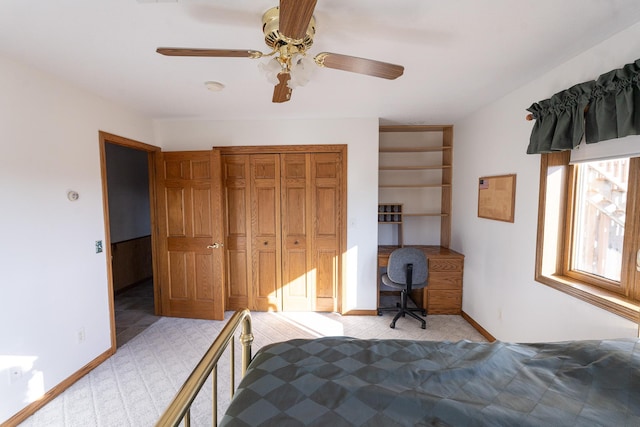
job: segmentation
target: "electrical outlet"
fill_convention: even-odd
[[[79,344],[82,344],[85,340],[86,339],[85,330],[84,328],[80,328],[77,333],[77,340]]]
[[[23,372],[22,367],[18,366],[14,366],[9,369],[9,384],[11,385],[17,383],[22,378],[23,374]]]
[[[97,240],[99,241],[95,241],[95,251],[96,253],[100,253],[103,252],[103,244],[102,240]]]

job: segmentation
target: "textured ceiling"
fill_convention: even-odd
[[[291,102],[276,105],[271,102],[273,88],[258,69],[258,60],[242,58],[179,58],[162,56],[154,52],[158,46],[267,50],[261,30],[261,13],[278,4],[276,0],[161,1],[127,0],[1,0],[0,5],[0,55],[26,63],[153,118],[253,119],[294,118],[380,117],[383,123],[450,123],[492,101],[640,20],[640,3],[636,0],[347,0],[319,0],[315,12],[317,33],[311,53],[334,52],[405,65],[405,75],[392,81],[318,67],[308,85],[294,90]],[[218,93],[206,90],[203,82],[211,80],[222,82],[226,88]]]

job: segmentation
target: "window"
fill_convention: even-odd
[[[626,158],[596,161],[569,165],[570,151],[542,155],[541,168],[540,202],[536,267],[536,280],[634,321],[638,320],[638,308],[640,304],[640,275],[636,256],[640,243],[640,201],[636,201],[640,192],[640,158]]]

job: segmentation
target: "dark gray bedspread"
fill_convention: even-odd
[[[420,342],[401,340],[361,340],[341,337],[310,340],[293,340],[264,347],[254,358],[220,425],[235,426],[419,426],[640,426],[640,340],[613,340],[534,344],[455,342]]]

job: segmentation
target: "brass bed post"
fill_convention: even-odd
[[[250,315],[243,317],[243,325],[242,332],[240,338],[243,347],[242,350],[242,370],[241,372],[243,378],[252,358],[252,353],[251,349],[254,338],[252,332],[252,326],[251,319]]]

